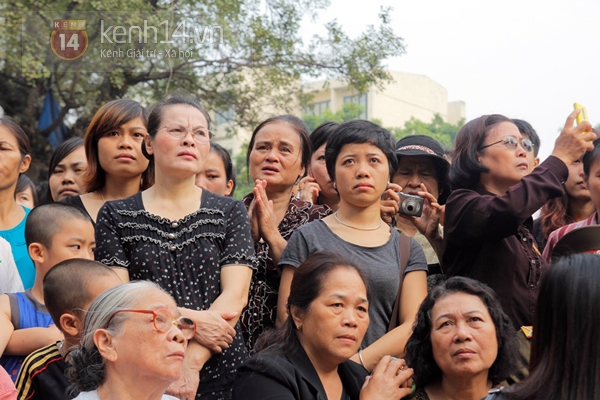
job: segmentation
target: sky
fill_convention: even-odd
[[[362,32],[368,24],[377,24],[380,6],[392,6],[391,20],[394,32],[405,40],[406,54],[384,62],[390,70],[425,75],[448,89],[448,101],[463,100],[466,104],[466,121],[485,114],[498,113],[513,118],[525,119],[533,125],[541,139],[540,156],[542,160],[551,154],[556,139],[575,101],[586,106],[590,121],[595,127],[600,121],[600,0],[561,1],[557,0],[486,1],[464,0],[330,0],[331,4],[326,10],[320,11],[316,22],[305,22],[303,29],[315,33],[323,23],[336,19],[351,37],[351,32]]]

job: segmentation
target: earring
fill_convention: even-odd
[[[332,185],[335,190],[337,190],[337,188],[336,181],[335,183],[334,181]]]

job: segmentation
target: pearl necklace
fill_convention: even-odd
[[[333,215],[336,220],[341,224],[352,229],[366,231],[373,231],[379,229],[383,224],[383,220],[380,219],[380,222],[378,226],[369,228],[356,227],[346,223],[341,220],[338,216],[338,211],[336,211]]]

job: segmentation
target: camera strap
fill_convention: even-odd
[[[407,267],[410,256],[410,238],[404,234],[400,232],[399,247],[400,273],[399,286],[396,300],[395,301],[388,329],[388,332],[395,328],[399,325],[399,310],[402,286],[404,277]]]

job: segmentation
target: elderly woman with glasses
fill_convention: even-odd
[[[108,289],[93,302],[86,314],[81,343],[71,353],[71,367],[66,371],[75,388],[81,391],[76,400],[122,399],[133,398],[143,400],[176,399],[164,394],[168,386],[179,378],[183,368],[184,356],[188,341],[192,339],[196,331],[196,325],[191,319],[181,316],[172,297],[155,284],[147,281],[137,281]]]
[[[523,138],[516,125],[509,118],[499,115],[485,115],[469,122],[462,127],[456,138],[454,155],[449,178],[454,189],[446,203],[443,266],[448,275],[466,276],[486,283],[497,292],[503,308],[510,318],[515,328],[532,325],[534,309],[540,278],[546,267],[531,232],[532,224],[532,214],[549,199],[561,196],[564,192],[563,182],[568,178],[568,166],[581,157],[585,151],[593,148],[592,142],[596,138],[589,123],[583,122],[574,127],[574,121],[579,111],[574,111],[567,119],[565,126],[556,141],[552,155],[531,172],[527,154],[533,151],[531,140]]]
[[[195,100],[180,96],[173,96],[157,104],[151,112],[148,121],[148,132],[143,149],[154,164],[155,183],[152,187],[129,198],[106,203],[100,211],[96,228],[96,259],[114,268],[124,281],[145,279],[156,282],[174,298],[182,314],[194,320],[201,327],[187,348],[185,369],[180,382],[175,382],[168,392],[182,398],[222,399],[230,396],[234,372],[248,356],[239,328],[238,319],[247,302],[254,261],[254,251],[248,214],[242,202],[231,198],[217,195],[196,186],[195,180],[209,154],[211,136],[208,114]]]

